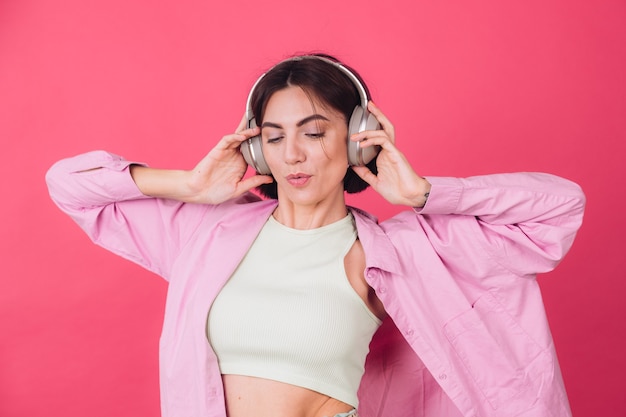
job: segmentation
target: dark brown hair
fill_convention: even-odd
[[[323,104],[343,114],[347,124],[356,106],[361,104],[359,92],[351,79],[337,67],[322,59],[315,59],[319,57],[339,63],[335,57],[324,54],[301,55],[302,59],[288,59],[271,68],[259,81],[254,90],[250,100],[251,106],[257,125],[261,126],[267,104],[274,93],[288,87],[297,86],[303,89],[306,94],[317,99]],[[369,185],[356,174],[352,169],[348,167],[344,180],[344,190],[349,193],[357,193],[366,189]],[[273,183],[261,185],[258,189],[265,197],[277,199],[277,184],[274,180]],[[351,68],[342,63],[340,64],[345,67],[357,77],[365,89],[368,99],[370,99],[369,91],[359,75]],[[376,174],[376,158],[366,165],[371,170]]]

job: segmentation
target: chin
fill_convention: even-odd
[[[337,196],[333,193],[322,194],[311,190],[292,190],[283,193],[279,193],[279,201],[284,200],[290,201],[293,204],[304,206],[318,205],[327,201],[335,200]],[[340,195],[343,196],[343,188]]]

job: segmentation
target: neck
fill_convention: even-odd
[[[326,200],[315,204],[307,205],[301,205],[295,204],[291,201],[282,201],[279,196],[279,202],[273,214],[274,218],[280,223],[288,227],[301,230],[305,230],[317,228],[333,223],[340,220],[346,216],[348,212],[343,193],[339,197],[331,201]]]

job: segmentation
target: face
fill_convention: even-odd
[[[267,104],[261,128],[264,157],[278,185],[278,198],[280,203],[311,206],[327,203],[344,204],[343,179],[348,168],[347,155],[347,123],[344,116],[336,110],[323,105],[313,97],[309,97],[300,87],[288,87],[273,94]]]

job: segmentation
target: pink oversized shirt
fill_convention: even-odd
[[[381,223],[363,211],[352,209],[366,257],[365,278],[382,302],[389,316],[372,339],[359,392],[361,417],[513,417],[563,417],[571,415],[535,274],[553,269],[569,249],[582,220],[585,198],[577,184],[548,174],[524,173],[460,178],[428,177],[433,187],[424,209],[409,210]],[[217,205],[188,204],[143,196],[128,173],[129,161],[100,150],[57,162],[46,175],[52,199],[81,226],[95,243],[160,275],[169,282],[160,348],[161,403],[163,417],[226,417],[223,390],[217,359],[206,338],[206,322],[211,303],[237,266],[277,204],[275,200],[263,201],[251,194]]]

